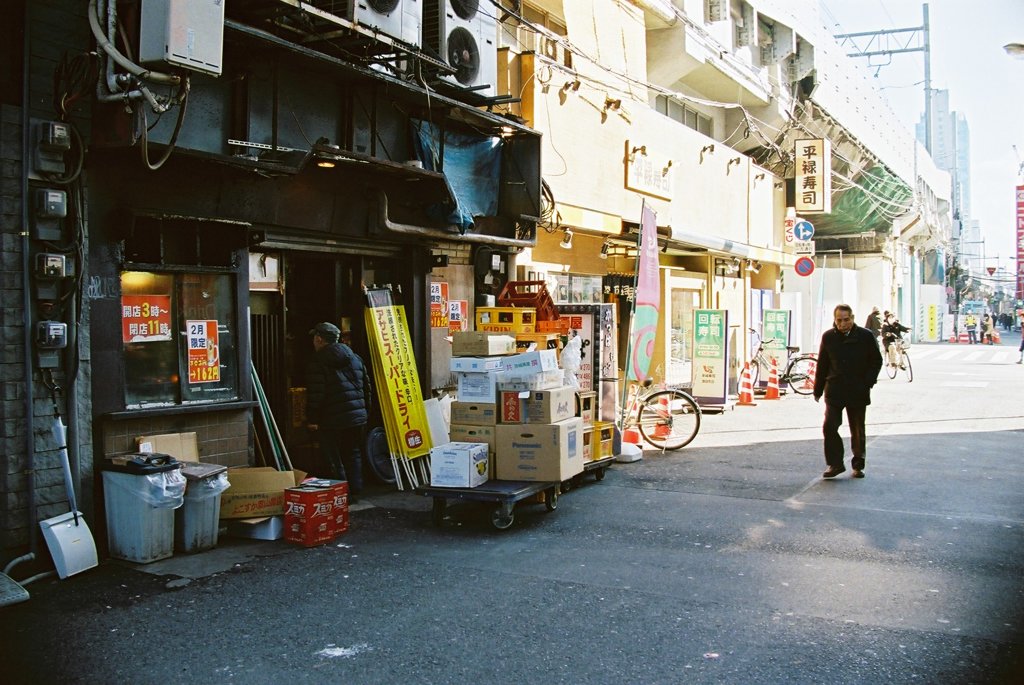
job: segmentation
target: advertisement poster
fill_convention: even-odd
[[[1016,300],[1024,300],[1024,185],[1019,185],[1016,189],[1016,237],[1017,241],[1016,262],[1017,273],[1015,294]]]
[[[468,330],[468,300],[449,300],[448,304],[449,332],[450,335],[456,332],[460,332]]]
[[[659,277],[659,266],[656,217],[654,212],[644,203],[641,213],[641,233],[637,271],[636,298],[632,317],[630,318],[629,353],[627,360],[626,376],[628,380],[642,381],[647,379],[655,344],[659,321],[660,292]]]
[[[723,309],[699,309],[694,311],[694,334],[692,372],[692,393],[699,404],[725,404],[727,399],[728,385],[728,335],[728,311]]]
[[[171,328],[170,295],[123,295],[121,299],[122,313],[122,340],[126,343],[141,343],[159,341],[168,341],[172,339]]]
[[[788,361],[787,347],[790,339],[790,320],[791,314],[790,310],[772,309],[765,309],[763,313],[762,328],[762,339],[765,343],[765,351],[769,365],[772,359],[775,360],[778,372],[781,375]],[[770,368],[761,369],[758,381],[758,386],[767,387]]]
[[[612,303],[597,304],[563,305],[559,307],[560,317],[569,321],[569,337],[581,337],[581,363],[576,375],[580,389],[597,391],[597,415],[600,420],[613,422],[617,419],[618,393],[617,320],[616,304]]]
[[[218,322],[214,320],[188,320],[186,324],[188,371],[188,383],[194,384],[220,381],[220,368]]]
[[[445,282],[434,282],[430,284],[430,314],[431,328],[449,328],[449,313],[448,284]]]

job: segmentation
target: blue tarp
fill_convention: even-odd
[[[438,219],[458,226],[462,232],[471,230],[476,216],[493,216],[497,214],[501,163],[501,138],[492,136],[476,136],[453,132],[444,132],[443,160],[438,159],[442,149],[440,128],[429,122],[412,119],[411,123],[416,157],[427,170],[443,172],[456,205],[431,207],[431,215]]]

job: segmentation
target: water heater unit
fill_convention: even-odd
[[[216,76],[222,74],[224,25],[225,14],[224,5],[225,0],[142,0],[140,19],[139,58],[141,63],[159,70],[166,66],[189,69]]]

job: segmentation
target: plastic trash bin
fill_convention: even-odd
[[[227,476],[227,467],[222,465],[195,463],[183,463],[182,472],[186,480],[183,505],[175,511],[174,536],[174,550],[191,553],[211,549],[216,546],[218,540],[221,493],[229,487]]]
[[[182,505],[186,481],[180,470],[181,464],[169,455],[149,453],[137,455],[124,463],[108,464],[103,472],[104,494],[109,553],[112,558],[139,563],[147,563],[172,556],[174,537],[174,510]]]

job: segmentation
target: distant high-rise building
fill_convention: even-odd
[[[963,219],[970,218],[970,143],[969,128],[965,117],[961,113],[950,111],[948,90],[933,89],[931,96],[932,134],[931,155],[937,167],[950,173],[952,181],[953,207],[954,214]],[[916,137],[927,147],[925,136],[925,118],[923,114],[915,128]]]

